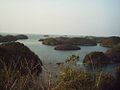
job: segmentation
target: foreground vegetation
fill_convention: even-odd
[[[66,59],[64,63],[59,66],[58,72],[55,73],[55,78],[52,72],[48,70],[49,68],[45,72],[43,71],[46,75],[42,75],[38,76],[35,74],[30,72],[32,71],[26,65],[26,70],[27,68],[29,72],[25,75],[22,75],[18,70],[17,72],[15,68],[11,68],[10,66],[6,66],[4,63],[4,67],[1,69],[0,70],[0,90],[119,90],[120,88],[119,86],[120,82],[120,68],[117,69],[117,72],[115,77],[108,73],[103,73],[102,71],[96,72],[87,72],[76,67],[76,63],[79,59],[79,56],[73,55],[72,56]],[[46,76],[46,78],[44,77]]]

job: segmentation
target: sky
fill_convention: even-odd
[[[15,33],[20,33],[25,34],[23,33],[38,34],[51,34],[70,35],[82,35],[107,36],[111,36],[116,35],[120,36],[120,0],[0,0],[0,32]]]

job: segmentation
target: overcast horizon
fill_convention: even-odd
[[[28,34],[26,33],[33,34],[48,34],[67,35],[83,35],[102,36],[120,36],[120,0],[19,0],[21,1],[13,0],[0,0],[0,32],[7,33],[13,33]]]

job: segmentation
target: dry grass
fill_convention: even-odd
[[[75,62],[78,61],[79,57],[74,55],[67,59],[65,63],[61,65],[60,66],[56,74],[53,70],[51,64],[47,64],[47,65],[42,68],[44,68],[42,73],[38,76],[34,73],[32,73],[30,68],[28,67],[27,62],[25,68],[26,68],[28,72],[26,75],[22,75],[20,71],[18,69],[18,71],[14,68],[11,67],[11,65],[7,66],[3,63],[4,67],[1,69],[0,70],[0,90],[105,90],[105,89],[102,88],[109,88],[105,86],[107,86],[111,87],[112,83],[113,83],[114,79],[111,75],[105,74],[103,72],[93,73],[89,73],[78,69],[76,66]],[[106,89],[106,90],[110,90],[111,89]],[[34,68],[33,66],[32,68]]]

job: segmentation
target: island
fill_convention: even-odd
[[[0,43],[7,42],[12,42],[22,39],[28,39],[28,36],[24,35],[8,35],[2,36],[1,34],[0,39]]]
[[[105,53],[101,52],[91,52],[85,56],[84,60],[83,61],[84,64],[91,66],[91,65],[96,66],[104,66],[105,65],[117,63],[117,64],[120,63],[120,44],[116,45],[113,47],[107,50]]]
[[[101,67],[109,64],[110,62],[109,58],[102,52],[98,52],[94,51],[96,52],[91,52],[85,56],[84,60],[83,61],[84,64],[91,66],[94,68],[97,67]]]
[[[7,35],[5,36],[1,36],[0,39],[0,43],[5,42],[17,41],[18,40],[15,36],[11,35]]]
[[[114,36],[110,37],[108,37],[101,40],[100,45],[104,47],[113,47],[118,44],[120,43],[120,37]]]
[[[62,51],[71,50],[80,50],[80,47],[79,47],[75,45],[65,44],[61,44],[63,45],[59,45],[54,48],[56,50],[64,50]]]
[[[56,45],[60,44],[60,42],[54,38],[45,38],[47,39],[43,39],[42,44],[47,45],[53,46]]]
[[[19,35],[14,36],[18,39],[28,39],[28,36],[21,34]]]
[[[55,38],[49,38],[43,39],[42,43],[46,45],[51,45],[52,46],[64,44],[78,45],[85,46],[96,46],[97,44],[94,40],[85,38],[77,37],[57,37]]]
[[[44,35],[44,37],[49,37],[49,35]]]

